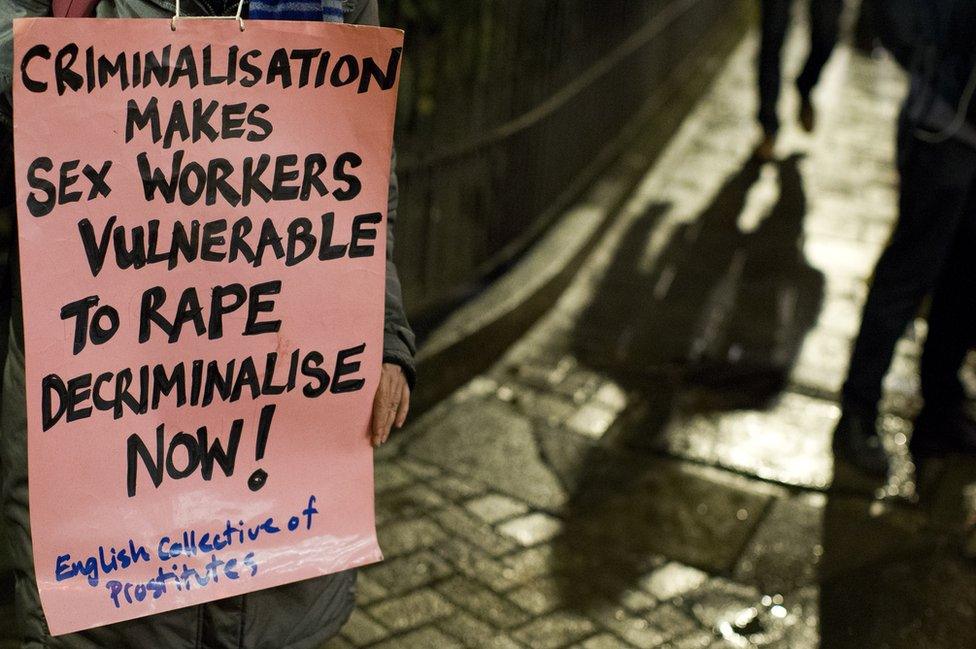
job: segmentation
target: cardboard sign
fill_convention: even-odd
[[[24,308],[31,520],[37,581],[50,630],[60,634],[340,571],[382,559],[375,536],[369,416],[381,369],[388,183],[402,33],[396,30],[317,23],[248,21],[244,31],[233,21],[169,20],[17,19],[14,106],[19,240]]]

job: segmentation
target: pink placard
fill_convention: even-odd
[[[16,19],[14,101],[19,243],[24,307],[31,521],[38,588],[51,632],[61,634],[318,576],[381,560],[375,534],[371,450],[366,432],[382,359],[388,182],[402,33],[396,30],[320,23],[248,21],[244,30],[234,21],[169,20]]]

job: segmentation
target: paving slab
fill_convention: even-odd
[[[554,473],[541,461],[531,422],[519,414],[509,405],[494,399],[485,399],[472,408],[470,402],[464,407],[452,408],[453,403],[449,401],[428,415],[429,425],[422,436],[412,442],[408,451],[411,456],[460,474],[469,476],[489,485],[496,491],[515,496],[536,506],[547,508],[559,508],[567,495]]]

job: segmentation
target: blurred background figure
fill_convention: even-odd
[[[781,67],[783,46],[790,23],[793,0],[761,0],[761,45],[758,62],[759,72],[759,94],[760,102],[758,119],[763,131],[763,135],[756,152],[760,159],[769,160],[773,158],[775,145],[780,123],[777,109],[782,79]],[[800,96],[799,122],[805,131],[812,132],[816,123],[816,113],[811,96],[823,70],[838,40],[840,15],[844,5],[843,0],[809,0],[810,51],[805,66],[796,81],[796,86]]]
[[[843,414],[835,434],[835,449],[839,457],[880,478],[887,474],[888,462],[876,431],[877,406],[882,394],[882,382],[891,362],[895,346],[927,296],[932,296],[928,335],[921,361],[921,385],[924,407],[916,420],[910,447],[916,459],[951,452],[976,452],[976,424],[965,410],[965,391],[958,375],[976,330],[976,108],[972,102],[976,81],[976,4],[968,0],[929,0],[913,2],[878,3],[874,9],[883,12],[892,49],[911,69],[911,87],[898,124],[898,167],[901,178],[898,223],[889,243],[877,265],[843,391]]]

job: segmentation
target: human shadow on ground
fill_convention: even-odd
[[[822,556],[818,566],[820,646],[824,649],[860,649],[864,647],[886,647],[893,649],[976,647],[976,527],[976,460],[970,457],[951,457],[926,463],[919,486],[922,499],[917,507],[830,494],[823,511]]]
[[[601,372],[635,397],[614,428],[588,450],[578,473],[567,478],[572,494],[565,510],[565,525],[555,544],[554,560],[563,602],[570,608],[587,611],[600,602],[616,602],[662,555],[715,572],[728,571],[745,538],[740,538],[736,512],[758,505],[753,494],[733,489],[725,490],[687,470],[661,460],[662,432],[678,408],[681,413],[766,408],[784,389],[803,340],[819,314],[824,288],[823,275],[806,262],[802,249],[806,200],[798,155],[776,162],[780,191],[778,200],[756,229],[746,233],[739,224],[751,188],[759,180],[763,165],[753,158],[727,180],[700,216],[673,229],[660,255],[649,254],[660,231],[652,214],[637,219],[625,234],[591,304],[581,316],[573,338],[574,352],[581,363]]]

